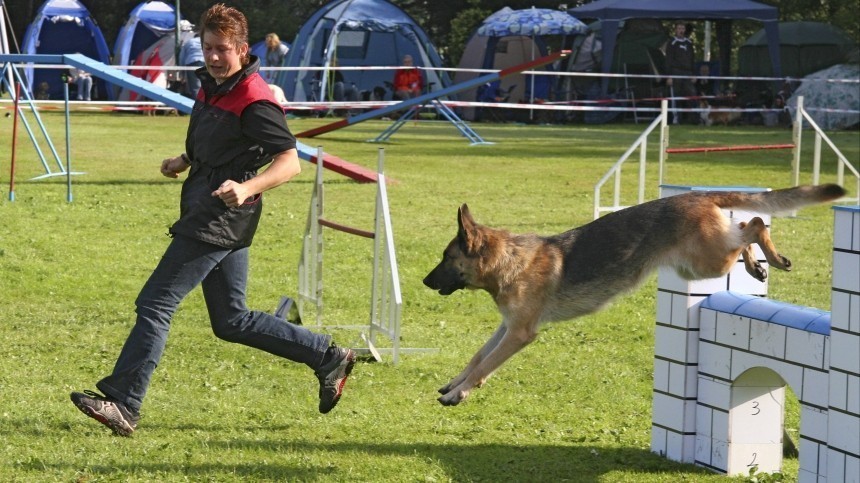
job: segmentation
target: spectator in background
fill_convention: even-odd
[[[344,79],[343,75],[338,68],[339,64],[336,58],[332,58],[327,71],[326,79],[325,94],[324,99],[336,102],[349,102],[351,103],[359,101],[359,93],[357,88],[354,83],[347,84]],[[321,76],[323,71],[317,71],[315,82],[316,86],[319,86],[321,82]],[[335,114],[339,115],[348,114],[349,110],[339,109],[335,109]]]
[[[194,71],[182,71],[185,79],[183,92],[185,96],[195,100],[201,87],[201,83],[200,78],[195,74],[196,70],[204,66],[204,60],[199,33],[195,31],[193,37],[184,42],[181,47],[180,54],[180,65],[188,67],[194,67]]]
[[[400,69],[395,72],[393,83],[394,89],[394,94],[393,96],[395,100],[405,100],[413,98],[421,94],[423,87],[423,81],[421,73],[418,69],[413,66],[413,58],[408,54],[403,57],[402,64],[408,69]]]
[[[285,45],[281,43],[279,36],[275,33],[270,33],[265,36],[266,52],[266,65],[269,67],[282,67],[288,50],[288,49]],[[265,79],[270,83],[274,83],[278,73],[278,71],[269,71]]]
[[[711,77],[710,66],[708,63],[702,63],[699,67],[698,77],[696,79],[694,85],[698,96],[714,96],[718,94],[715,80]]]
[[[667,78],[666,84],[670,87],[673,97],[691,97],[696,95],[693,81],[694,71],[694,50],[692,42],[687,36],[689,28],[683,22],[676,22],[674,26],[674,36],[664,46],[667,72],[669,76],[686,76],[686,78]],[[673,107],[687,107],[691,105],[687,100],[675,101]],[[680,116],[675,113],[673,122],[677,124]]]
[[[91,93],[93,84],[93,80],[90,73],[78,68],[70,68],[69,82],[75,84],[77,88],[77,100],[91,101]]]
[[[42,81],[38,86],[35,96],[36,100],[50,100],[50,86],[48,82]]]

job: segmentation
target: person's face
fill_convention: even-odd
[[[675,24],[675,35],[678,37],[682,37],[685,35],[686,29],[685,25],[681,24],[677,24],[676,26]]]
[[[411,66],[413,64],[413,60],[411,56],[405,56],[403,59],[403,65],[407,66]]]
[[[205,30],[201,38],[201,42],[206,68],[210,75],[220,84],[233,75],[242,69],[242,60],[247,54],[248,48],[247,44],[236,46],[226,38],[217,35],[209,30]]]

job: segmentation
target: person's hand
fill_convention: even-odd
[[[220,185],[218,189],[212,192],[212,197],[218,197],[229,207],[235,207],[244,203],[251,195],[251,194],[245,186],[232,180],[226,180]]]
[[[183,156],[178,156],[178,157],[163,159],[160,170],[165,177],[173,178],[177,178],[178,174],[188,169],[189,165],[185,160]]]

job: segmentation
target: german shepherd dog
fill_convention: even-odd
[[[456,405],[467,398],[473,388],[479,387],[508,359],[536,338],[541,323],[571,319],[598,311],[617,295],[634,288],[659,266],[671,267],[687,280],[714,278],[727,274],[741,255],[747,272],[760,282],[766,279],[767,271],[755,258],[751,244],[760,245],[769,265],[787,271],[791,269],[791,262],[777,251],[761,218],[734,224],[720,209],[731,208],[767,213],[792,210],[806,205],[830,201],[844,196],[845,190],[837,185],[805,186],[760,193],[724,192],[693,192],[652,201],[609,214],[585,225],[554,236],[520,235],[476,223],[465,203],[458,210],[458,234],[444,249],[442,261],[422,280],[425,285],[446,296],[460,289],[483,289],[492,296],[502,316],[501,325],[471,360],[462,372],[441,388],[439,402],[445,406]]]

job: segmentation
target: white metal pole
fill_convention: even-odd
[[[5,3],[1,0],[0,1],[0,54],[11,54],[9,49],[8,36],[6,28]],[[15,89],[14,77],[10,68],[6,72],[8,85],[12,93],[16,92]]]

